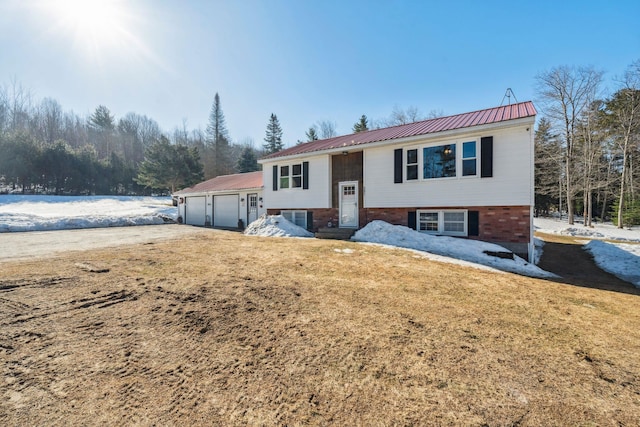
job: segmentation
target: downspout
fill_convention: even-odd
[[[535,199],[535,166],[534,168],[535,160],[534,137],[533,127],[535,124],[535,120],[534,123],[529,127],[527,129],[530,135],[530,197],[529,220],[530,229],[528,257],[528,261],[533,265],[535,258],[534,229],[533,220],[533,215]]]

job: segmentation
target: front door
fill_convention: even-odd
[[[344,228],[358,228],[358,181],[352,181],[350,182],[339,182],[339,192],[340,196],[339,201],[339,227]]]
[[[247,207],[248,211],[247,212],[248,225],[257,220],[258,216],[258,197],[257,193],[247,195],[248,202]]]

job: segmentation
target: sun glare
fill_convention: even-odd
[[[49,0],[45,3],[55,22],[58,29],[63,32],[71,35],[76,46],[94,53],[106,49],[124,46],[128,42],[127,38],[131,36],[127,28],[128,20],[125,7],[126,3],[121,0]]]

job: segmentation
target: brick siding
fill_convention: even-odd
[[[373,220],[382,220],[392,224],[408,226],[408,212],[418,210],[448,210],[465,209],[479,212],[479,236],[469,236],[470,239],[499,243],[529,243],[530,229],[530,206],[502,206],[500,207],[428,207],[406,208],[368,208],[359,210],[359,222],[361,228]],[[336,228],[339,215],[338,209],[329,208],[327,209],[306,209],[313,212],[313,231],[326,226],[330,220]],[[268,215],[280,214],[281,209],[268,209]]]

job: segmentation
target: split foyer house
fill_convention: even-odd
[[[536,111],[531,101],[488,109],[305,143],[264,157],[259,162],[263,167],[264,198],[269,215],[282,213],[299,225],[314,231],[328,226],[357,229],[376,219],[410,227],[420,232],[469,238],[497,243],[526,258],[533,253],[534,156],[534,126]]]
[[[246,225],[263,213],[283,215],[294,223],[312,231],[330,227],[357,230],[375,219],[406,226],[424,233],[455,236],[497,243],[525,258],[533,257],[534,153],[534,126],[536,111],[531,101],[499,107],[304,143],[259,159],[264,171],[218,177],[179,192],[179,214],[186,224],[236,228],[239,219]]]

